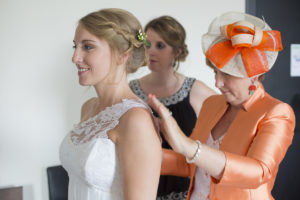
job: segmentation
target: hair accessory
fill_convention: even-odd
[[[243,13],[235,12],[229,12],[217,17],[211,24],[207,33],[202,38],[202,46],[206,56],[214,66],[220,69],[221,71],[237,77],[253,77],[264,73],[270,70],[274,63],[278,55],[278,51],[282,50],[281,36],[279,31],[273,30],[266,24],[266,22],[254,16]]]
[[[269,31],[263,31],[249,22],[243,21],[239,21],[232,24],[221,26],[220,30],[223,36],[227,38],[228,40],[218,43],[214,45],[206,51],[206,56],[210,61],[214,63],[217,68],[222,68],[238,53],[240,53],[242,58],[243,63],[248,76],[250,77],[267,72],[269,69],[266,55],[263,50],[272,51],[278,51],[282,50],[282,46],[281,41],[280,32],[275,30]]]
[[[147,46],[150,46],[150,44],[148,40],[147,39],[147,35],[143,32],[142,31],[140,28],[139,31],[137,35],[137,39],[139,42],[143,42],[147,48]]]
[[[201,153],[202,146],[201,142],[198,140],[196,140],[196,142],[198,145],[198,147],[195,154],[192,159],[188,159],[186,156],[186,162],[192,164],[190,163],[194,163],[196,160],[198,156],[199,158],[200,151]]]

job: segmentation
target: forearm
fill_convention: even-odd
[[[195,164],[203,169],[209,174],[218,180],[221,178],[225,167],[226,159],[225,155],[223,152],[210,147],[204,144],[201,144],[201,147],[200,152],[195,161]],[[182,153],[186,158],[190,159],[194,158],[198,148],[198,145],[195,140],[189,139],[191,138],[186,138],[182,145],[183,145],[183,149]]]
[[[161,118],[160,126],[163,133],[166,139],[171,146],[174,151],[179,153],[183,155],[188,158],[192,158],[197,150],[198,146],[196,142],[185,135],[179,127],[174,118],[170,116],[169,110],[162,105],[155,97],[150,95],[148,99],[149,101],[149,105],[156,111],[157,111]],[[225,157],[223,152],[210,148],[203,144],[203,148],[200,154],[195,163],[198,166],[206,170],[210,174],[215,177],[219,179],[221,177],[226,161]]]
[[[224,170],[225,165],[226,161],[226,158],[223,152],[210,147],[204,144],[201,144],[201,150],[198,157],[196,159],[194,164],[203,169],[208,173],[215,178],[219,180],[221,177]],[[182,154],[184,156],[189,159],[192,159],[197,151],[198,147],[198,145],[196,141],[188,137],[179,129],[176,130],[177,133],[173,140],[170,141],[170,143],[175,152]]]

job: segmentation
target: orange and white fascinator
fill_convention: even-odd
[[[251,77],[260,75],[270,70],[275,62],[279,51],[282,50],[281,36],[279,31],[273,30],[266,24],[266,22],[254,16],[248,14],[236,12],[228,12],[214,19],[210,25],[207,33],[202,36],[202,47],[206,57],[209,59],[212,64],[223,72],[238,77]]]

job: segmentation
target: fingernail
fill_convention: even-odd
[[[151,98],[152,96],[152,94],[150,92],[148,95],[148,98]]]
[[[153,95],[154,98],[156,98],[156,95]]]

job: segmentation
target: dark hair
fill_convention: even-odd
[[[147,23],[145,27],[145,32],[149,29],[153,30],[160,35],[165,42],[173,48],[174,53],[178,53],[180,48],[181,52],[177,57],[174,66],[176,70],[179,68],[179,62],[181,61],[185,61],[186,58],[189,52],[188,51],[186,43],[185,45],[186,33],[184,27],[174,18],[170,16],[162,16],[157,18],[156,18]]]

